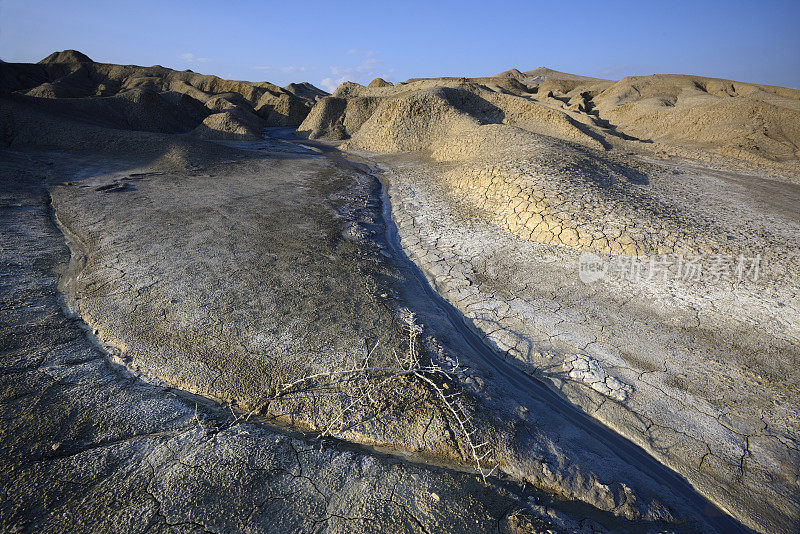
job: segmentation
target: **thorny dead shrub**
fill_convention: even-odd
[[[484,466],[491,453],[486,443],[475,443],[476,430],[461,400],[462,391],[457,385],[456,377],[461,371],[458,361],[448,369],[432,361],[423,363],[420,358],[418,338],[423,328],[417,323],[415,314],[408,312],[403,319],[408,338],[408,347],[402,357],[392,350],[396,366],[373,366],[369,361],[378,346],[378,341],[361,363],[343,370],[311,374],[291,382],[280,383],[271,394],[264,397],[249,413],[262,413],[274,403],[283,403],[291,408],[280,415],[293,421],[295,416],[308,422],[323,436],[332,436],[343,432],[368,418],[395,410],[400,411],[409,401],[408,394],[413,395],[414,390],[425,390],[450,427],[454,437],[460,444],[466,461],[472,462],[485,482],[497,466],[487,470]],[[296,412],[301,406],[304,413],[292,413],[292,406]]]

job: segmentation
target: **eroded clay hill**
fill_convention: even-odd
[[[385,150],[405,150],[428,143],[435,137],[433,127],[456,134],[462,132],[466,123],[503,124],[588,145],[607,147],[619,138],[659,144],[659,150],[706,151],[757,163],[779,163],[797,165],[800,152],[800,90],[696,76],[674,75],[633,76],[614,81],[585,77],[539,68],[524,72],[513,69],[489,78],[459,78],[413,79],[393,87],[372,83],[368,89],[352,83],[344,84],[312,114],[301,129],[313,136],[353,136],[352,146]],[[386,126],[393,126],[393,137],[364,141],[380,123],[386,121]],[[412,121],[405,125],[397,124],[402,111],[408,105],[416,105],[417,124],[407,115],[403,120]],[[428,123],[421,131],[407,134],[408,126],[420,127],[419,120]],[[341,99],[348,100],[345,111]]]
[[[599,252],[639,254],[727,251],[737,240],[710,221],[688,213],[680,203],[669,202],[640,190],[653,168],[642,161],[626,157],[625,153],[642,153],[663,159],[668,154],[707,158],[713,153],[736,165],[759,161],[781,172],[794,172],[798,167],[800,93],[788,89],[685,76],[656,76],[610,81],[582,77],[540,68],[524,73],[514,70],[493,77],[476,79],[416,79],[393,86],[376,83],[366,87],[347,82],[317,104],[297,131],[309,137],[344,140],[344,148],[388,153],[424,151],[454,191],[500,226],[527,240]]]
[[[394,215],[404,248],[437,288],[497,350],[527,372],[546,377],[573,401],[678,471],[706,495],[752,528],[765,531],[784,531],[800,514],[797,496],[796,396],[797,312],[797,210],[790,206],[800,175],[800,91],[693,76],[662,75],[626,78],[618,82],[574,76],[542,68],[526,72],[512,70],[490,78],[415,79],[394,85],[346,83],[318,103],[298,130],[306,136],[336,141],[385,165]],[[643,263],[659,257],[733,258],[759,255],[762,261],[757,284],[662,284],[588,286],[579,282],[573,268],[586,250],[605,258],[635,258]]]
[[[69,50],[54,53],[36,64],[0,63],[0,92],[6,113],[26,116],[38,112],[109,128],[167,133],[191,133],[202,138],[223,139],[257,139],[265,126],[296,126],[302,122],[317,99],[327,94],[308,83],[292,84],[284,88],[265,82],[256,83],[224,80],[215,76],[203,75],[188,71],[177,71],[159,66],[146,67],[97,63],[78,51]],[[26,142],[24,128],[15,128],[4,127],[3,138],[7,143]],[[26,115],[20,110],[30,110]]]
[[[800,153],[800,90],[697,76],[665,74],[625,77],[619,82],[585,77],[539,68],[523,73],[513,69],[496,76],[512,78],[535,88],[540,98],[560,100],[562,109],[590,114],[597,118],[596,124],[645,140],[691,149],[708,151],[757,163],[796,163]]]

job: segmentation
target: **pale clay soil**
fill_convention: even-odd
[[[539,69],[476,79],[413,80],[394,86],[378,79],[368,88],[345,82],[331,97],[305,83],[281,88],[150,67],[99,64],[68,50],[35,65],[3,64],[0,137],[9,146],[0,157],[0,271],[1,531],[202,532],[413,532],[791,532],[800,524],[800,302],[798,286],[800,92],[782,88],[675,75],[605,81]],[[620,266],[700,255],[706,264],[698,281],[676,279],[675,265],[651,279],[625,279],[612,270],[594,282],[580,279],[580,258]],[[759,258],[758,276],[733,271],[738,257]],[[709,269],[712,258],[731,261],[722,280]],[[290,127],[257,139],[264,125]],[[309,141],[284,138],[296,126]]]
[[[646,449],[731,514],[755,529],[792,529],[799,517],[797,368],[798,356],[798,256],[797,91],[686,76],[632,77],[616,82],[555,77],[529,83],[523,73],[512,71],[491,78],[411,80],[391,87],[344,84],[314,107],[298,131],[312,138],[344,140],[340,146],[382,164],[403,246],[433,284],[501,354],[527,373],[545,378],[573,402]],[[673,261],[673,269],[643,282],[614,278],[585,285],[577,274],[581,254],[609,263]],[[705,270],[698,281],[676,278],[675,265],[697,257]],[[760,271],[748,280],[747,263],[757,257]]]
[[[550,494],[497,481],[484,484],[473,474],[349,445],[337,440],[318,440],[254,417],[247,421],[226,407],[174,387],[154,385],[113,360],[84,322],[66,313],[57,286],[67,273],[71,254],[54,220],[46,187],[68,178],[77,182],[114,171],[116,177],[142,171],[141,162],[127,157],[38,151],[3,151],[0,222],[5,239],[0,252],[0,316],[2,367],[0,395],[2,402],[0,523],[6,532],[88,532],[374,532],[377,525],[391,525],[391,531],[464,532],[603,532],[608,530],[582,513],[567,512],[570,502],[554,500]],[[607,524],[625,527],[608,514],[600,519]]]
[[[796,516],[800,454],[797,372],[800,305],[796,279],[798,216],[792,209],[798,199],[798,186],[761,177],[722,172],[675,160],[659,174],[650,174],[649,195],[683,203],[687,217],[678,218],[688,239],[698,232],[700,239],[675,241],[689,250],[707,236],[701,228],[690,227],[691,218],[710,220],[725,233],[742,236],[736,249],[762,255],[760,279],[754,283],[662,281],[661,275],[638,282],[613,277],[586,284],[578,278],[579,250],[548,235],[543,244],[520,227],[518,214],[496,216],[492,204],[511,205],[522,189],[536,190],[537,169],[530,170],[534,183],[518,170],[525,164],[515,160],[516,175],[490,166],[486,181],[472,180],[466,189],[453,184],[446,167],[417,156],[371,156],[385,165],[395,218],[403,246],[433,284],[498,351],[524,371],[547,379],[571,400],[687,477],[695,486],[740,517],[764,515],[764,503],[774,503],[774,514]],[[764,201],[744,188],[761,180],[785,196]],[[735,213],[717,203],[719,195],[741,202]],[[603,206],[590,198],[583,213]],[[686,197],[703,200],[687,210]],[[602,230],[602,218],[591,222]],[[500,176],[506,188],[491,177]]]

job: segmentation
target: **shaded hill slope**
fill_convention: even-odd
[[[321,99],[297,131],[313,138],[348,139],[347,147],[388,152],[430,150],[441,160],[461,159],[476,150],[486,153],[505,148],[509,144],[528,143],[527,136],[530,132],[558,137],[597,148],[603,148],[602,137],[590,126],[591,116],[579,117],[536,99],[528,92],[528,88],[512,78],[461,79],[445,78],[428,80],[415,80],[388,87],[365,87],[352,83],[344,83],[332,96]]]

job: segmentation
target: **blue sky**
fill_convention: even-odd
[[[144,65],[157,64],[230,78],[286,84],[293,81],[308,81],[330,90],[344,79],[365,83],[377,76],[399,82],[411,77],[491,75],[513,67],[525,70],[542,66],[579,74],[611,78],[658,73],[696,74],[800,88],[800,1],[663,1],[649,2],[591,1],[504,2],[491,0],[451,2],[299,2],[147,1],[119,2],[0,0],[0,58],[6,61],[36,62],[54,50],[77,48],[96,61]]]

